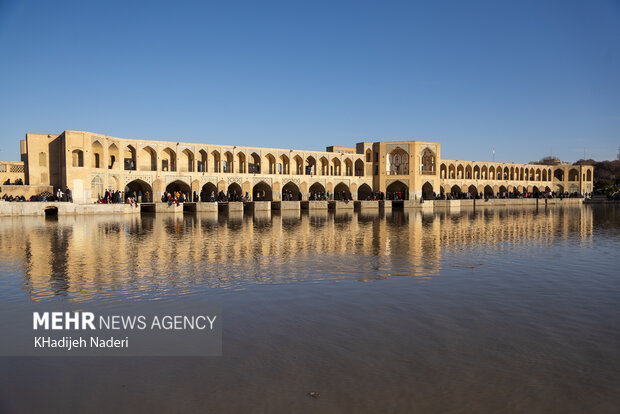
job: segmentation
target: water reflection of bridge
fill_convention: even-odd
[[[141,215],[111,217],[91,216],[62,217],[52,223],[36,216],[0,220],[0,253],[3,259],[12,260],[24,277],[23,287],[34,298],[60,294],[83,298],[120,290],[145,295],[152,291],[186,293],[196,288],[233,286],[246,283],[277,283],[308,279],[346,279],[371,280],[398,275],[425,278],[438,276],[442,268],[452,265],[442,261],[442,253],[458,250],[464,255],[476,249],[552,244],[556,239],[576,236],[585,239],[592,237],[592,214],[589,207],[559,207],[550,209],[518,208],[427,212],[419,210],[389,211],[312,211],[284,210],[279,212],[257,211],[250,215],[242,211],[225,214],[205,213],[178,215]],[[355,267],[342,267],[353,255],[357,258]]]

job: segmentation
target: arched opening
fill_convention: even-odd
[[[432,200],[435,198],[435,194],[433,190],[433,186],[428,182],[426,182],[422,187],[422,195],[423,199],[428,200]]]
[[[554,177],[556,180],[563,181],[564,177],[564,171],[561,169],[556,169],[554,172]]]
[[[506,187],[502,185],[502,186],[499,187],[499,190],[500,196],[504,197],[506,195],[507,191],[508,191]]]
[[[217,201],[218,193],[217,187],[214,183],[208,182],[202,186],[200,197],[200,198],[202,202],[208,202]]]
[[[289,157],[284,154],[282,154],[279,158],[282,165],[282,174],[290,174],[290,161]]]
[[[448,168],[448,178],[451,179],[455,179],[456,177],[456,169],[454,165],[452,164],[450,164]]]
[[[425,148],[422,153],[421,160],[421,174],[435,174],[436,168],[436,160],[435,153],[429,148]]]
[[[72,151],[72,166],[75,167],[83,167],[84,165],[84,160],[83,151],[77,149]]]
[[[176,171],[176,152],[170,148],[166,148],[162,151],[161,158],[161,171],[165,172],[169,172]]]
[[[534,196],[534,197],[538,197],[540,193],[539,188],[536,186],[534,186],[532,192]]]
[[[465,178],[468,179],[472,179],[473,177],[472,171],[472,167],[469,165],[465,167]]]
[[[462,165],[458,165],[456,170],[457,174],[457,178],[459,179],[463,179],[464,177],[464,167]]]
[[[490,185],[486,185],[484,188],[484,196],[487,197],[492,197],[494,196],[494,192],[492,187]]]
[[[209,157],[209,162],[211,165],[211,172],[218,173],[220,172],[221,157],[219,151],[215,150],[213,151],[212,151]]]
[[[329,175],[329,162],[327,158],[323,156],[319,160],[320,174],[323,175]]]
[[[339,159],[338,158],[334,158],[332,161],[331,171],[331,175],[338,176],[342,175],[341,174],[341,163]]]
[[[407,151],[400,147],[396,147],[387,154],[386,163],[386,171],[388,175],[409,175],[409,155]]]
[[[542,179],[543,181],[547,181],[547,171],[545,168],[542,172]]]
[[[447,169],[446,165],[442,163],[440,167],[440,177],[444,179],[447,178]]]
[[[53,206],[49,206],[51,207],[46,207],[44,210],[45,217],[48,218],[57,218],[58,216],[58,208]]]
[[[578,181],[579,179],[579,173],[577,169],[572,168],[572,169],[569,170],[568,177],[568,181]]]
[[[481,178],[480,173],[480,167],[476,165],[473,169],[473,178],[477,180],[479,180]]]
[[[194,155],[192,151],[186,148],[182,150],[181,155],[181,172],[193,172],[194,170]]]
[[[351,194],[349,188],[346,184],[342,183],[340,183],[335,186],[334,191],[334,199],[337,200],[347,200],[351,199]]]
[[[143,201],[152,201],[152,189],[149,184],[142,180],[137,179],[128,183],[125,187],[125,198],[134,196],[137,198],[141,193]]]
[[[591,170],[587,170],[586,175],[586,181],[591,181],[592,179],[592,177]]]
[[[207,172],[208,170],[208,156],[207,152],[203,149],[202,149],[198,151],[197,170],[199,172]]]
[[[287,182],[283,187],[282,190],[282,199],[285,201],[298,201],[299,199],[300,191],[298,187],[295,183],[291,182]]]
[[[355,176],[364,176],[364,162],[360,159],[359,159],[355,161]]]
[[[240,173],[246,173],[246,158],[245,153],[241,152],[237,152],[237,172]]]
[[[457,185],[453,185],[450,190],[450,192],[453,196],[457,197],[461,195],[462,192],[460,187]]]
[[[298,175],[302,175],[303,171],[303,162],[302,158],[298,155],[295,155],[293,159],[295,170],[295,174]]]
[[[250,155],[248,167],[249,173],[259,174],[261,171],[261,163],[260,156],[256,153],[255,152]]]
[[[225,173],[232,173],[234,172],[233,155],[230,151],[226,151],[223,155],[222,166],[222,172]]]
[[[485,180],[488,179],[488,171],[486,166],[483,166],[481,169],[481,179]]]
[[[358,200],[370,200],[372,196],[372,191],[371,187],[367,184],[362,184],[358,189]]]
[[[140,150],[140,156],[139,158],[140,162],[139,169],[143,171],[157,171],[157,156],[156,152],[151,146],[146,146]]]
[[[228,197],[229,201],[240,201],[243,197],[243,192],[241,186],[237,183],[232,183],[227,187]]]
[[[365,153],[366,158],[366,162],[369,163],[372,161],[372,152],[370,148],[368,148]]]
[[[271,187],[267,184],[265,182],[261,181],[254,186],[252,190],[252,197],[254,201],[272,201],[272,191]]]
[[[387,186],[386,191],[386,195],[388,195],[389,199],[396,200],[407,200],[409,197],[409,191],[408,186],[400,181],[395,181]]]
[[[478,197],[478,193],[477,189],[474,185],[470,185],[468,188],[468,192],[471,196],[472,198],[476,198]]]
[[[309,191],[309,200],[322,200],[326,198],[325,189],[323,185],[319,183],[315,183],[310,186]]]
[[[110,169],[114,168],[118,165],[117,161],[119,158],[119,152],[118,148],[115,144],[111,144],[108,149],[109,160],[108,161],[108,168]]]
[[[352,176],[353,174],[353,164],[351,160],[347,158],[344,162],[345,168],[345,175],[348,176]]]
[[[269,174],[276,174],[276,161],[275,157],[271,154],[267,154],[266,156],[265,154],[264,160],[267,165]]]
[[[509,178],[509,171],[508,167],[504,167],[503,174],[503,180],[508,180]]]
[[[136,170],[136,149],[131,145],[127,145],[125,148],[123,155],[123,160],[124,170]]]
[[[99,199],[104,196],[104,192],[103,179],[98,175],[97,175],[92,178],[91,183],[91,198]]]
[[[91,148],[91,154],[92,160],[91,164],[92,168],[103,168],[103,147],[99,141],[96,141],[92,143]]]
[[[316,171],[316,161],[313,156],[308,156],[310,157],[306,158],[306,171],[305,169],[306,175],[313,175]]]
[[[180,194],[184,194],[187,200],[191,200],[191,187],[187,183],[177,180],[172,182],[166,186],[166,192],[172,194],[176,195],[177,191]]]

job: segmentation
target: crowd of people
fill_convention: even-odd
[[[136,191],[132,190],[128,191],[116,191],[106,190],[103,196],[98,196],[97,204],[121,204],[126,203],[132,205],[136,205],[143,202],[151,202],[151,195],[148,190],[144,193],[140,190]]]
[[[59,187],[54,194],[48,192],[44,192],[36,195],[31,196],[27,198],[23,195],[19,196],[7,195],[6,193],[0,198],[4,201],[11,202],[73,202],[71,190],[67,187],[63,190]]]

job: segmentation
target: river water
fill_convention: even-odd
[[[542,208],[527,207],[433,212],[403,211],[368,213],[269,213],[219,217],[200,213],[177,216],[119,216],[40,218],[0,218],[0,300],[7,302],[50,300],[83,303],[94,301],[181,301],[189,298],[220,302],[223,309],[223,357],[146,358],[80,357],[0,358],[0,412],[266,412],[379,413],[616,413],[620,411],[620,211],[617,207],[585,206]],[[308,397],[309,391],[320,394],[319,398]]]

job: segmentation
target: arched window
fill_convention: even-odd
[[[104,195],[103,190],[103,182],[100,176],[96,175],[98,176],[93,177],[92,181],[91,182],[91,197],[94,198],[99,198]]]
[[[389,175],[405,175],[409,174],[409,168],[408,161],[409,155],[403,148],[397,147],[389,152],[387,157],[386,170]]]
[[[83,151],[79,150],[73,150],[72,153],[72,166],[75,167],[83,167],[84,165],[83,155]]]
[[[424,148],[421,158],[421,170],[422,174],[435,174],[435,166],[436,158],[434,152],[428,148]]]

